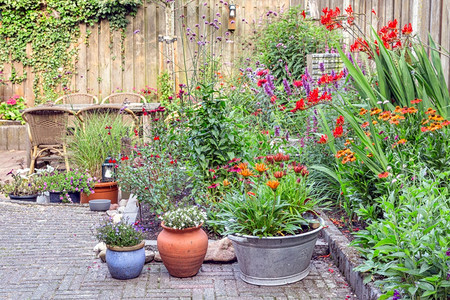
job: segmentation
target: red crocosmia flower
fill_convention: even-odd
[[[160,137],[159,136],[155,136],[154,139],[154,141],[159,140],[160,140]]]
[[[317,143],[322,144],[323,144],[327,143],[328,139],[328,136],[326,135],[321,135],[321,137],[319,141],[317,141]]]
[[[298,88],[302,86],[303,86],[303,82],[300,80],[294,80],[293,83],[294,86]]]
[[[263,86],[267,81],[267,79],[260,79],[259,81],[258,79],[257,86],[259,87]]]
[[[198,86],[197,85],[196,90],[200,90],[201,88],[202,87]]]
[[[423,101],[421,100],[423,99],[415,99],[410,101],[412,105],[413,104],[417,104]]]
[[[271,103],[274,104],[276,103],[277,97],[276,95],[273,95],[270,100]]]
[[[407,35],[411,34],[413,31],[411,23],[407,24],[405,24],[402,30],[402,34]]]
[[[376,13],[374,9],[372,9],[372,13],[376,16]]]
[[[252,192],[251,193],[250,191],[246,193],[250,196],[256,196],[256,194]]]
[[[128,156],[125,156],[120,158],[122,159],[120,160],[124,161],[129,159]]]
[[[300,99],[300,100],[296,102],[296,104],[295,108],[290,111],[294,113],[298,110],[304,110],[305,108],[305,106],[304,99]]]
[[[343,133],[343,127],[341,126],[337,126],[334,131],[333,134],[333,135],[336,139],[338,137],[342,137]]]
[[[353,10],[351,5],[349,5],[345,10],[350,17],[353,13]]]
[[[389,21],[388,23],[388,27],[391,29],[395,30],[397,28],[398,22],[395,18],[393,21]]]
[[[306,14],[304,10],[303,10],[301,14],[305,20],[306,17]]]
[[[174,161],[172,160],[171,159],[170,164],[174,164]]]
[[[112,159],[110,159],[109,158],[108,163],[112,163]]]
[[[263,76],[267,75],[268,71],[266,70],[261,70],[257,72],[256,75],[259,76]]]
[[[385,172],[378,174],[378,177],[381,178],[385,178],[389,176],[391,174],[388,172]]]
[[[340,126],[344,125],[344,118],[343,116],[339,116],[336,121],[336,126]]]

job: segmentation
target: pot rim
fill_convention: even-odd
[[[241,237],[249,239],[262,239],[267,240],[288,239],[292,239],[297,238],[301,236],[304,237],[315,234],[322,230],[324,227],[324,220],[320,217],[318,217],[318,218],[320,225],[319,227],[313,230],[307,232],[294,235],[281,236],[277,236],[261,237],[249,235],[244,235],[236,233],[228,235],[230,237]]]
[[[169,227],[164,224],[164,220],[163,222],[162,220],[161,225],[164,230],[167,230],[177,232],[185,232],[192,231],[198,229],[202,227],[203,223],[202,223],[195,227],[191,227],[182,229],[177,229]]]
[[[94,186],[94,188],[113,187],[118,185],[118,181],[113,181],[111,182],[96,182]]]
[[[122,247],[106,245],[107,249],[118,252],[126,252],[138,250],[144,247],[145,246],[145,242],[144,240],[139,243],[139,244],[132,246]]]

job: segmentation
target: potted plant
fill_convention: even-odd
[[[124,280],[138,277],[140,275],[145,262],[145,242],[143,241],[144,237],[142,233],[142,228],[135,224],[133,225],[129,224],[123,220],[116,223],[110,218],[105,220],[103,224],[97,228],[97,238],[100,242],[104,242],[107,246],[106,255],[106,262],[110,273],[113,278]]]
[[[108,157],[108,163],[113,163],[117,166],[120,159],[118,158],[121,154],[123,138],[131,138],[133,134],[129,126],[125,124],[120,118],[114,118],[107,114],[101,115],[92,114],[86,119],[83,124],[77,124],[72,134],[68,138],[68,147],[70,160],[80,169],[86,169],[88,173],[97,178],[102,178],[102,165]],[[91,200],[96,199],[110,199],[112,204],[118,203],[118,185],[115,180],[111,182],[96,182],[93,193],[89,196],[83,192],[81,196],[81,203],[87,203]]]
[[[17,171],[14,173],[12,169],[6,176],[10,175],[14,179],[10,182],[8,179],[4,182],[0,181],[0,191],[4,194],[9,196],[11,200],[33,201],[34,202],[36,201],[38,194],[38,187],[40,178],[37,174],[27,175],[28,171],[22,172]]]
[[[170,275],[181,278],[193,276],[197,274],[203,262],[208,246],[208,237],[201,227],[206,220],[206,213],[195,206],[186,206],[177,208],[167,212],[161,216],[163,231],[157,236],[157,246],[162,260]]]
[[[265,162],[255,164],[253,170],[246,162],[238,165],[238,178],[234,181],[228,178],[223,201],[216,203],[217,220],[210,222],[214,225],[223,226],[224,232],[232,242],[235,249],[241,273],[241,278],[248,283],[259,285],[280,285],[295,282],[304,278],[310,271],[310,262],[318,235],[323,227],[323,220],[313,211],[319,201],[312,193],[312,188],[307,182],[309,172],[306,167],[291,161],[288,155],[280,154],[265,156]]]
[[[66,172],[60,172],[57,170],[51,171],[53,172],[43,174],[41,182],[38,189],[43,192],[49,192],[50,196],[50,203],[57,203],[63,202],[72,203],[80,203],[80,194],[84,193],[89,196],[92,192],[96,181],[90,174],[77,170],[70,170]]]

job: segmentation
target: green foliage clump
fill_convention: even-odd
[[[100,226],[95,230],[97,231],[96,236],[99,241],[104,243],[109,246],[114,247],[127,247],[134,246],[139,244],[143,241],[144,237],[143,232],[143,228],[137,224],[132,225],[128,224],[124,221],[121,221],[116,223],[110,219],[106,219],[101,226]]]
[[[34,89],[38,102],[48,99],[54,99],[58,96],[55,90],[60,85],[66,88],[73,75],[74,70],[73,59],[77,53],[77,48],[70,49],[70,45],[79,37],[80,30],[79,25],[84,24],[91,25],[104,19],[109,21],[112,29],[123,29],[128,25],[127,15],[136,13],[138,8],[142,4],[142,0],[128,0],[112,1],[84,0],[80,1],[70,0],[59,0],[37,1],[21,0],[17,1],[0,1],[0,9],[2,13],[2,25],[0,29],[0,64],[16,62],[22,63],[24,67],[30,66],[35,74]],[[27,78],[26,72],[19,77],[13,65],[9,80],[14,83],[20,83]],[[43,91],[41,96],[41,86]]]
[[[339,40],[340,35],[335,32],[331,32],[320,26],[314,21],[303,18],[301,7],[293,7],[265,28],[257,33],[255,37],[256,44],[255,52],[259,57],[261,62],[268,67],[275,79],[277,84],[280,84],[283,79],[288,77],[299,78],[304,73],[306,65],[306,55],[312,53],[323,52],[328,47],[336,45]]]
[[[24,98],[17,95],[12,96],[8,101],[0,103],[0,119],[8,120],[23,121],[22,116],[21,110],[24,110],[26,107]]]

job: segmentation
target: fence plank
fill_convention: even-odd
[[[131,92],[134,85],[134,40],[133,36],[134,28],[133,24],[134,24],[132,17],[127,17],[127,20],[130,22],[126,29],[126,37],[124,42],[125,64],[123,74],[123,91]]]
[[[107,96],[111,93],[111,40],[110,27],[109,23],[105,20],[100,23],[100,31],[99,42],[101,46],[99,48],[99,78],[100,84],[99,95],[102,99]]]
[[[145,31],[144,33],[145,28],[144,23],[144,9],[139,9],[134,20],[134,24],[135,28],[133,36],[134,36],[134,84],[133,89],[134,87],[136,92],[145,87],[146,82],[145,73],[144,68],[145,70],[145,44],[144,39]]]
[[[75,88],[77,92],[81,92],[83,93],[87,92],[87,53],[86,36],[86,32],[87,28],[85,23],[80,26],[80,31],[78,59],[76,66],[74,77],[75,77]]]
[[[95,24],[88,28],[90,35],[88,40],[87,55],[86,66],[87,64],[87,91],[95,95],[99,95],[99,85],[98,81],[99,77],[99,41],[98,26],[99,25]]]

